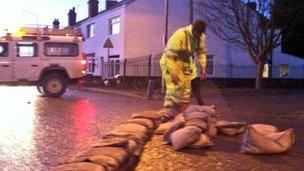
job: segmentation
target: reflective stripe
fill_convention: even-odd
[[[170,76],[166,76],[165,78],[166,88],[167,88],[166,93],[164,105],[167,107],[169,107],[173,105],[174,103],[179,104],[184,103],[188,103],[190,98],[191,92],[191,79],[184,79],[179,81],[177,85],[174,84]]]
[[[190,57],[193,56],[193,53],[188,52],[190,51],[182,50],[166,49],[165,52],[166,55],[171,57],[180,59],[185,62],[188,63],[190,63]]]

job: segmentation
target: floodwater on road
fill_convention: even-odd
[[[0,170],[47,170],[51,167],[60,163],[64,162],[86,150],[98,142],[103,135],[108,132],[120,123],[129,118],[132,113],[144,110],[158,110],[162,103],[110,94],[103,94],[73,90],[69,91],[61,98],[50,98],[40,96],[35,87],[14,87],[0,86]]]

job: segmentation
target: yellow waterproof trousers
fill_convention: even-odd
[[[164,105],[166,107],[171,107],[175,104],[179,105],[188,104],[191,93],[191,87],[192,71],[189,64],[177,59],[173,59],[164,55],[163,54],[161,61],[160,61],[162,69],[162,74],[164,78],[166,87],[166,93]],[[172,80],[172,75],[173,73],[176,77],[177,75],[178,80],[177,84],[174,84]]]

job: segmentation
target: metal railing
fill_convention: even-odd
[[[103,74],[101,74],[103,78],[112,78],[116,75],[124,76],[145,77],[161,77],[161,72],[159,62],[161,54],[155,55],[149,55],[136,58],[125,59],[118,62],[105,62],[100,66]],[[214,64],[211,66],[207,66],[207,73],[209,78],[255,78],[256,74],[256,67],[251,65],[218,65]],[[304,66],[289,65],[286,69],[286,64],[284,69],[281,65],[272,65],[272,78],[291,78],[304,79]],[[269,75],[267,76],[267,72],[265,72],[264,77],[269,77]],[[200,73],[199,68],[197,73]]]

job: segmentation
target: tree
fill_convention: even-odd
[[[253,63],[256,67],[256,74],[255,89],[262,89],[262,76],[265,63],[270,62],[268,58],[274,48],[278,47],[281,43],[281,38],[284,27],[290,27],[292,24],[292,20],[288,21],[280,21],[280,28],[276,27],[274,20],[274,14],[273,16],[274,9],[279,10],[275,8],[278,0],[257,0],[253,1],[235,0],[201,0],[195,2],[196,12],[207,20],[208,26],[218,37],[233,44],[239,45],[247,51]]]

